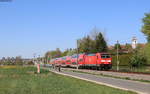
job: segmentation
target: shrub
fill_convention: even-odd
[[[33,61],[29,61],[28,63],[27,61],[27,65],[34,65],[34,62]]]
[[[133,67],[138,67],[136,68],[141,67],[143,67],[141,66],[146,65],[147,60],[145,56],[138,52],[135,52],[133,56],[130,60],[130,66]]]
[[[130,57],[131,58],[133,54],[131,53],[127,53],[129,54],[120,54],[119,57],[119,63],[120,61],[119,65],[124,66],[128,66],[130,61]],[[117,64],[117,59],[116,55],[112,55],[112,63],[113,65],[117,65],[116,62]]]
[[[144,56],[145,56],[147,60],[147,64],[150,65],[150,43],[146,44],[146,45],[143,50],[142,52]]]

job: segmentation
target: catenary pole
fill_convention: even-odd
[[[79,41],[77,39],[77,70],[79,66],[78,61],[79,51],[78,47],[79,49],[78,45],[79,47],[78,43]]]
[[[118,48],[119,44],[119,41],[117,39],[117,71],[119,71],[119,46]]]

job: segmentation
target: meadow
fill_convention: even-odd
[[[12,66],[1,66],[0,69],[0,94],[136,94],[133,92],[129,91],[125,91],[118,89],[113,88],[102,85],[100,85],[93,83],[77,79],[60,75],[50,72],[47,70],[41,69],[41,73],[39,74],[36,73],[36,68],[34,67],[13,66]]]

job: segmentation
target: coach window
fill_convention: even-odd
[[[76,62],[72,62],[73,66],[74,65],[78,64]]]
[[[88,56],[95,56],[95,54],[88,54]]]

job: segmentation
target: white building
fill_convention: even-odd
[[[137,39],[138,38],[134,37],[132,39],[132,47],[134,50],[137,46]]]

